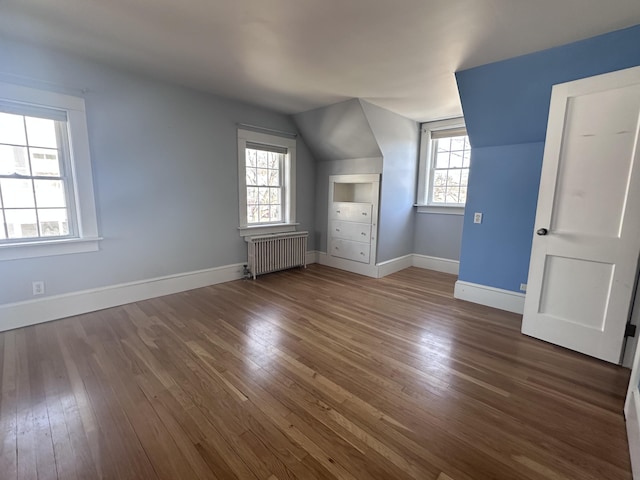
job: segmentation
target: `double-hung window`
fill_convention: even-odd
[[[240,211],[240,228],[242,236],[257,233],[271,233],[295,230],[295,156],[296,144],[295,139],[240,129],[238,130]]]
[[[441,213],[463,213],[467,195],[471,150],[463,119],[454,119],[422,124],[421,135],[420,164],[418,200],[418,205],[421,211]]]
[[[93,191],[83,99],[46,91],[0,83],[0,260],[69,253],[92,251],[97,249],[97,232]]]

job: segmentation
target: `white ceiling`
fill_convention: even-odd
[[[454,75],[454,71],[540,50],[640,23],[640,0],[205,0],[0,0],[0,35],[45,44],[119,66],[139,70],[187,86],[243,100],[287,113],[295,113],[357,97],[419,121],[452,117],[461,113]]]

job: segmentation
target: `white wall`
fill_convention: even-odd
[[[238,234],[238,196],[236,123],[240,122],[295,132],[295,127],[289,117],[256,107],[124,72],[75,57],[0,39],[0,80],[24,83],[85,97],[100,235],[104,238],[99,252],[0,262],[0,304],[32,299],[31,281],[44,279],[48,296],[231,264],[246,262],[246,245]],[[303,141],[299,139],[297,151],[297,215],[300,228],[312,232],[309,249],[314,249],[315,162]]]

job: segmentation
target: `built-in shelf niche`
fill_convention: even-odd
[[[348,202],[367,203],[374,204],[374,182],[362,183],[351,183],[335,182],[333,192],[333,202]]]
[[[376,277],[377,273],[376,262],[377,228],[380,180],[380,174],[351,174],[347,175],[333,175],[329,177],[329,198],[327,254],[319,259],[321,263],[353,272]]]

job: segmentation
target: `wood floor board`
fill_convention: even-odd
[[[379,280],[317,265],[171,295],[0,334],[0,479],[168,479],[329,480],[333,479],[500,480],[630,480],[631,474],[622,408],[629,371],[519,334],[521,316],[453,299],[454,276],[410,267]]]

